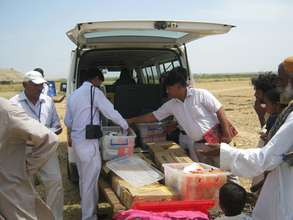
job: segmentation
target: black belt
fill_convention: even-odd
[[[198,141],[195,141],[195,143],[206,143],[208,142],[204,139],[202,139]]]

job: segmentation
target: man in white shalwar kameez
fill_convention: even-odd
[[[223,143],[220,145],[210,146],[210,150],[204,152],[208,155],[213,155],[220,154],[220,166],[222,169],[229,170],[235,175],[249,177],[254,177],[266,171],[270,171],[264,183],[257,202],[252,214],[253,220],[293,220],[293,189],[292,185],[293,181],[293,167],[283,160],[283,156],[289,152],[293,151],[293,112],[288,111],[289,108],[293,109],[293,104],[291,100],[288,106],[280,115],[284,114],[287,110],[287,116],[283,122],[279,119],[280,126],[267,144],[263,148],[247,149],[238,149]],[[293,57],[288,57],[279,67],[280,87],[283,88],[283,96],[292,99],[293,88]],[[277,118],[276,125],[278,122]]]
[[[11,104],[7,99],[0,98],[0,184],[0,219],[15,220],[54,220],[54,217],[49,207],[41,200],[31,184],[31,178],[49,159],[56,151],[58,144],[58,139],[56,135],[36,120],[30,117],[19,107]],[[30,155],[26,155],[26,144],[29,140],[32,146],[32,152]]]

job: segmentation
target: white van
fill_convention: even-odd
[[[76,49],[72,51],[71,63],[69,76],[67,84],[67,97],[84,82],[84,70],[90,67],[100,68],[105,74],[105,84],[107,97],[113,102],[114,106],[121,114],[124,118],[128,118],[152,111],[158,108],[164,102],[164,92],[160,82],[165,73],[176,67],[182,67],[187,69],[188,74],[188,78],[192,81],[189,65],[186,52],[186,44],[192,41],[206,36],[227,33],[235,26],[230,25],[210,23],[177,21],[107,21],[103,22],[90,22],[77,24],[74,28],[67,32],[69,39],[76,45]],[[78,181],[72,148],[68,148],[68,166],[69,178],[73,181]],[[119,80],[124,83],[115,83],[119,77],[122,78],[126,71],[129,79],[131,75],[131,80]]]

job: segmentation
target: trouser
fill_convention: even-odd
[[[41,179],[45,186],[46,194],[46,203],[51,209],[54,216],[55,220],[62,220],[63,218],[64,195],[62,182],[62,178],[60,170],[58,157],[56,151],[47,162],[40,170],[39,174]]]
[[[220,168],[220,156],[216,156],[210,157],[206,156],[198,151],[198,150],[203,149],[207,147],[205,143],[194,143],[194,145],[189,148],[190,156],[192,160],[210,165],[216,167]],[[229,175],[227,179],[228,182],[233,182],[239,184],[239,179],[237,176],[233,175]]]
[[[40,177],[45,187],[46,195],[46,204],[48,205],[52,212],[54,216],[55,220],[62,220],[63,218],[64,195],[62,182],[62,178],[59,163],[58,156],[57,152],[54,152],[54,153],[50,158],[40,170],[38,174]],[[32,150],[31,146],[26,148],[26,154],[30,154]]]
[[[79,185],[81,201],[82,220],[97,220],[97,215],[96,210],[98,199],[98,190],[97,183],[99,176],[101,168],[101,159],[99,149],[99,145],[98,140],[86,140],[77,144],[73,143],[74,152],[76,156],[76,163],[79,175]]]

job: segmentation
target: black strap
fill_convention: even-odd
[[[91,86],[91,91],[90,92],[91,96],[90,94],[91,100],[91,125],[93,125],[93,104],[94,100],[95,90],[94,86]]]

